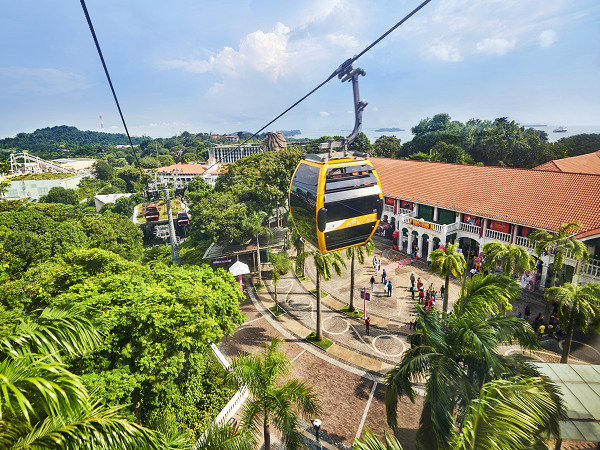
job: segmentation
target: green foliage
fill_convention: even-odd
[[[118,214],[127,218],[132,218],[133,214],[136,203],[131,197],[120,197],[115,200],[113,211],[116,214]]]
[[[518,355],[506,356],[498,352],[498,347],[506,342],[516,342],[524,349],[538,348],[539,344],[532,328],[525,320],[510,316],[504,316],[505,303],[518,295],[517,282],[490,275],[486,277],[478,277],[466,284],[450,315],[442,315],[434,307],[426,311],[419,305],[415,305],[419,314],[417,329],[408,339],[411,348],[403,354],[402,362],[386,375],[386,407],[388,422],[392,427],[397,426],[397,398],[406,394],[414,403],[416,395],[412,385],[414,379],[425,379],[426,395],[417,439],[421,447],[430,449],[445,448],[451,439],[454,425],[464,423],[470,406],[482,394],[485,383],[495,380],[509,380],[513,377],[540,377],[538,370]],[[556,389],[549,381],[543,379],[543,388],[556,407],[560,409],[561,401]],[[554,416],[556,423],[549,427],[554,433],[557,429],[558,417]]]
[[[56,172],[42,172],[44,173],[29,174],[16,176],[10,178],[10,181],[33,180],[49,180],[64,179],[69,178],[74,175],[70,173]]]
[[[397,157],[400,152],[401,147],[402,147],[400,139],[399,139],[394,136],[387,136],[385,135],[378,138],[373,145],[371,154],[376,157],[393,158]]]
[[[533,258],[524,247],[519,246],[512,244],[504,244],[500,242],[488,242],[483,247],[482,251],[487,254],[484,263],[484,267],[488,269],[492,268],[501,262],[503,275],[511,277],[515,269],[519,275],[528,271],[532,271],[535,267],[535,262]]]
[[[430,273],[436,273],[439,271],[441,276],[445,276],[445,289],[443,301],[443,312],[446,313],[448,308],[448,302],[449,280],[450,274],[456,277],[461,276],[467,265],[463,254],[457,252],[458,244],[447,244],[444,249],[437,249],[430,253],[431,266],[430,267]]]
[[[241,425],[243,429],[251,433],[255,438],[260,435],[260,425],[263,425],[265,448],[271,448],[270,441],[270,424],[277,428],[282,435],[283,443],[287,449],[295,449],[300,448],[303,441],[299,423],[298,415],[307,421],[315,417],[320,413],[320,407],[316,395],[310,386],[303,382],[288,377],[292,365],[280,346],[283,341],[274,337],[270,345],[265,344],[257,354],[239,357],[233,360],[229,374],[230,379],[236,381],[240,386],[246,385],[250,393],[250,397],[243,406]]]
[[[50,189],[47,195],[41,197],[39,200],[40,203],[60,203],[68,205],[77,205],[79,201],[76,191],[72,189],[68,189],[61,187],[54,187]]]
[[[105,160],[97,160],[92,167],[92,172],[96,179],[103,181],[111,181],[115,176],[116,171],[114,167]]]

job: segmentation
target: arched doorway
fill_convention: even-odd
[[[425,234],[423,234],[422,237],[422,254],[425,259],[428,254],[429,254],[430,240],[430,239],[429,235]]]
[[[459,247],[462,251],[466,261],[467,261],[467,267],[470,269],[474,263],[473,258],[478,258],[480,253],[480,246],[479,242],[474,239],[466,237],[461,237],[459,240]]]

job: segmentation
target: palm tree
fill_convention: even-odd
[[[120,414],[122,407],[107,408],[100,406],[87,390],[78,376],[67,370],[62,356],[73,358],[88,352],[102,341],[102,337],[85,317],[84,308],[74,307],[70,310],[45,309],[34,320],[21,324],[18,334],[0,342],[0,447],[5,448],[126,448],[175,448],[164,441],[160,434],[124,419]],[[181,441],[175,446],[180,449]]]
[[[535,253],[538,258],[548,252],[554,251],[554,259],[553,270],[551,276],[551,287],[555,286],[558,275],[564,264],[565,256],[569,250],[576,259],[584,259],[587,263],[589,255],[585,244],[573,237],[580,228],[579,222],[570,222],[561,225],[556,233],[551,233],[545,230],[539,229],[532,232],[529,237],[529,242],[535,245]]]
[[[524,450],[534,448],[547,448],[547,436],[560,437],[560,420],[566,419],[566,410],[555,385],[550,384],[541,377],[526,377],[518,376],[503,380],[493,380],[483,385],[477,398],[472,401],[459,431],[455,432],[449,446],[452,450],[471,450],[487,448]]]
[[[483,385],[478,396],[471,403],[460,426],[453,429],[448,441],[443,443],[443,447],[454,450],[497,449],[518,449],[547,448],[547,436],[560,437],[559,421],[565,419],[566,413],[564,405],[559,396],[558,389],[555,385],[549,384],[541,377],[529,377],[518,376],[503,380],[493,380]],[[380,441],[368,428],[362,438],[354,441],[351,450],[403,450],[397,438],[384,432],[384,442]]]
[[[269,258],[273,267],[272,274],[272,279],[274,287],[275,300],[275,304],[276,310],[279,309],[278,300],[277,285],[282,276],[286,274],[292,270],[292,264],[289,258],[287,251],[283,250],[278,253],[273,253],[269,252]]]
[[[466,262],[463,254],[457,252],[458,244],[447,244],[444,249],[437,249],[430,253],[431,266],[430,267],[430,273],[435,273],[439,271],[441,276],[445,276],[445,288],[443,300],[443,312],[446,313],[448,309],[449,279],[451,272],[454,277],[459,277],[464,271],[466,267]]]
[[[316,335],[316,341],[322,341],[322,323],[321,300],[321,277],[327,281],[331,279],[332,275],[332,268],[339,277],[342,273],[342,267],[346,269],[346,264],[342,256],[338,251],[323,255],[317,251],[312,251],[307,254],[313,258],[316,271],[316,282],[317,312]]]
[[[600,285],[596,283],[590,283],[582,287],[570,283],[566,283],[562,286],[549,288],[546,292],[546,298],[549,303],[557,302],[558,308],[557,316],[566,334],[560,363],[568,363],[568,361],[574,328],[577,327],[586,333],[590,324],[596,331],[600,332]]]
[[[243,220],[243,227],[248,232],[256,239],[258,272],[259,278],[259,285],[262,285],[261,268],[260,251],[259,236],[265,234],[269,240],[272,239],[273,235],[272,231],[268,227],[264,225],[264,222],[267,217],[267,213],[263,211],[258,212],[254,212],[252,216]]]
[[[425,381],[426,392],[420,427],[417,438],[423,448],[434,449],[444,445],[450,438],[454,424],[462,422],[473,399],[477,398],[484,383],[497,379],[505,379],[516,375],[539,376],[537,369],[518,356],[505,356],[496,352],[501,343],[516,341],[524,349],[539,348],[539,343],[533,330],[524,320],[511,316],[503,316],[504,305],[518,296],[518,285],[516,281],[492,275],[467,282],[454,306],[451,314],[446,315],[433,308],[426,312],[420,305],[416,305],[419,316],[419,325],[414,333],[407,338],[411,348],[405,352],[400,363],[386,375],[386,408],[388,423],[394,429],[397,425],[397,401],[400,396],[407,395],[414,403],[416,396],[411,383],[417,380]],[[508,285],[508,293],[504,288]]]
[[[365,250],[369,257],[374,248],[374,244],[371,238],[364,245],[360,246],[350,247],[346,249],[346,257],[351,259],[351,269],[350,276],[351,274],[350,290],[349,312],[354,311],[354,298],[355,276],[355,260],[356,258],[361,266],[365,261]]]
[[[241,421],[242,429],[250,430],[254,436],[258,436],[261,424],[263,428],[265,449],[271,449],[270,430],[271,421],[282,434],[283,441],[286,449],[295,449],[300,447],[302,440],[297,412],[307,421],[321,413],[318,400],[311,387],[305,383],[296,379],[286,379],[292,367],[291,363],[280,346],[283,341],[274,337],[270,345],[265,344],[258,353],[236,358],[231,365],[229,377],[248,388],[251,398],[244,406]]]
[[[498,263],[502,263],[502,274],[508,277],[511,276],[515,269],[520,274],[528,271],[532,271],[535,267],[535,262],[533,258],[524,247],[518,246],[510,243],[506,244],[499,242],[488,242],[483,247],[482,251],[487,254],[484,263],[484,268],[489,269],[496,266]]]

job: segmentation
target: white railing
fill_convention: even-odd
[[[530,243],[528,239],[528,238],[521,236],[517,236],[516,239],[516,245],[524,247],[531,250],[535,249],[535,245]]]
[[[238,390],[226,405],[214,419],[214,424],[219,424],[235,416],[240,407],[242,406],[249,395],[248,388],[244,385]],[[211,343],[211,349],[214,355],[226,370],[230,367],[230,364],[214,343]],[[192,448],[192,450],[198,450],[200,449],[208,431],[207,429],[200,437]]]
[[[410,217],[416,217],[416,211],[408,209],[398,208],[397,214],[398,214]]]
[[[460,223],[460,227],[461,231],[463,231],[474,234],[479,235],[480,233],[481,227],[479,226],[469,224],[465,223]]]
[[[383,206],[383,210],[384,212],[388,212],[393,213],[394,211],[394,207],[391,205],[384,204]]]
[[[510,234],[501,232],[495,230],[487,229],[486,232],[486,237],[499,241],[510,242]]]
[[[444,234],[448,234],[458,230],[460,229],[460,223],[456,223],[455,221],[455,223],[444,225],[445,229],[445,230]]]
[[[596,278],[600,278],[600,260],[590,258],[588,262],[583,265],[582,273],[590,276]]]

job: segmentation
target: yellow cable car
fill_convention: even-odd
[[[303,157],[292,178],[289,194],[289,202],[292,219],[300,235],[322,254],[364,244],[372,237],[379,223],[383,207],[383,197],[380,183],[376,172],[368,159],[359,159],[348,157],[329,160],[319,155],[310,154]]]

